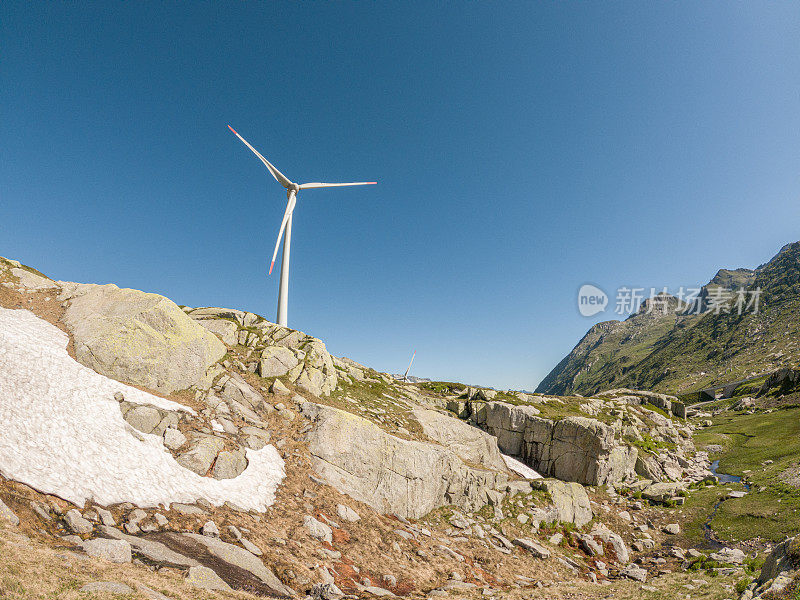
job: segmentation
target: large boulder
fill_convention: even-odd
[[[412,411],[414,416],[421,426],[424,434],[432,440],[448,448],[461,458],[469,463],[500,471],[505,471],[507,467],[499,450],[496,438],[491,435],[456,418],[442,414],[436,411],[420,408],[416,408]]]
[[[130,289],[121,289],[112,284],[104,285],[61,283],[62,289],[60,300],[70,300],[63,319],[73,337],[76,357],[78,361],[99,373],[118,380],[142,386],[166,394],[194,386],[205,387],[209,385],[210,367],[224,356],[226,348],[218,338],[191,319],[172,301],[162,296]]]
[[[339,409],[308,402],[301,406],[302,413],[312,420],[314,425],[306,436],[314,470],[333,487],[381,512],[416,519],[443,505],[454,504],[466,510],[475,510],[487,504],[491,489],[505,489],[509,475],[503,472],[468,466],[451,450],[438,444],[400,439],[387,433],[368,420]]]
[[[558,522],[572,523],[580,527],[590,522],[593,516],[588,495],[584,487],[577,482],[566,482],[553,479],[539,479],[530,482],[531,487],[546,490],[550,496],[557,511],[557,518]]]
[[[633,476],[637,455],[637,448],[616,442],[614,428],[595,419],[583,417],[569,417],[556,421],[537,416],[538,410],[531,406],[514,406],[506,403],[493,401],[486,405],[486,429],[498,438],[498,447],[505,453],[522,457],[523,461],[542,475],[589,485],[600,485],[617,482]]]

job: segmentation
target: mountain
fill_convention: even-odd
[[[649,301],[644,303],[638,312],[623,321],[607,321],[594,325],[572,350],[542,381],[535,391],[550,394],[592,394],[607,388],[628,387],[674,393],[686,393],[722,383],[732,382],[787,366],[795,366],[800,360],[798,334],[800,327],[800,241],[784,246],[776,256],[756,269],[721,269],[703,288],[699,296],[702,310],[678,310],[677,299],[669,299],[671,310],[651,310]],[[759,311],[713,311],[717,288],[744,289],[749,293],[760,289]]]
[[[328,352],[324,341],[235,308],[179,306],[164,296],[115,286],[56,281],[31,268],[0,256],[0,542],[3,598],[143,597],[168,599],[221,598],[312,598],[316,600],[458,597],[595,599],[601,582],[604,596],[633,599],[665,598],[702,568],[710,576],[702,597],[724,598],[753,571],[739,544],[757,552],[800,532],[798,485],[800,372],[785,369],[708,408],[690,408],[672,396],[623,388],[589,397],[525,394],[441,381],[405,381]],[[707,318],[679,313],[678,299],[663,294],[626,322],[597,325],[584,342],[589,355],[598,347],[623,348],[627,363],[643,364],[653,356],[652,348],[685,326],[702,332]],[[719,275],[769,283],[772,297],[795,297],[797,246],[760,270]],[[747,592],[759,592],[795,576],[794,547],[775,546],[779,569],[767,566]],[[785,323],[786,306],[770,306],[772,322]],[[748,433],[730,441],[727,431]],[[608,363],[624,354],[601,355]]]

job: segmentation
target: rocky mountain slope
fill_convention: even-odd
[[[542,381],[536,391],[541,393],[558,394],[578,393],[591,394],[613,387],[628,387],[680,394],[727,382],[733,382],[787,366],[794,367],[800,360],[800,242],[787,245],[769,262],[755,269],[720,270],[701,292],[701,315],[677,309],[677,299],[672,299],[669,309],[648,312],[649,303],[643,304],[639,312],[622,321],[608,321],[594,325],[569,354]],[[718,287],[753,290],[761,288],[758,314],[746,310],[740,315],[734,310],[718,314],[708,309],[713,290]]]
[[[755,577],[756,560],[740,548],[766,555],[767,545],[710,546],[693,521],[717,509],[717,496],[729,493],[709,471],[709,448],[695,446],[696,436],[715,431],[710,412],[692,415],[675,397],[620,387],[592,397],[525,394],[437,382],[403,382],[348,359],[330,356],[323,341],[237,309],[179,307],[164,297],[133,290],[55,281],[14,261],[0,259],[0,540],[0,595],[5,598],[201,598],[308,597],[330,600],[398,596],[416,598],[672,598],[677,587],[697,598],[729,599],[742,579]],[[760,594],[777,579],[768,572],[749,591]],[[780,574],[794,564],[783,559]],[[726,506],[747,500],[736,495]]]

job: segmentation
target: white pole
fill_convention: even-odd
[[[277,317],[277,323],[283,327],[287,327],[288,315],[288,290],[289,268],[291,237],[292,219],[292,215],[290,214],[287,222],[285,231],[281,265],[281,270],[279,291]],[[291,190],[289,200],[290,204],[297,192]]]
[[[414,358],[416,353],[415,349],[412,355],[411,360],[407,369],[403,377],[404,381],[408,381],[408,374],[413,363]]]

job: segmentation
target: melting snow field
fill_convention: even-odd
[[[540,474],[520,461],[512,457],[506,455],[502,455],[507,467],[512,471],[527,479],[538,479],[543,477]]]
[[[121,391],[127,401],[194,413],[187,407],[146,393],[101,375],[75,361],[67,354],[68,335],[26,310],[0,309],[0,473],[7,478],[24,483],[42,492],[53,494],[81,506],[89,499],[103,506],[129,501],[141,507],[167,505],[173,502],[191,503],[202,497],[217,506],[229,501],[246,509],[264,510],[274,502],[276,489],[285,474],[283,460],[271,444],[258,451],[247,450],[248,467],[235,479],[216,480],[200,476],[180,466],[155,435],[139,434],[145,441],[138,441],[123,418],[113,393]]]

